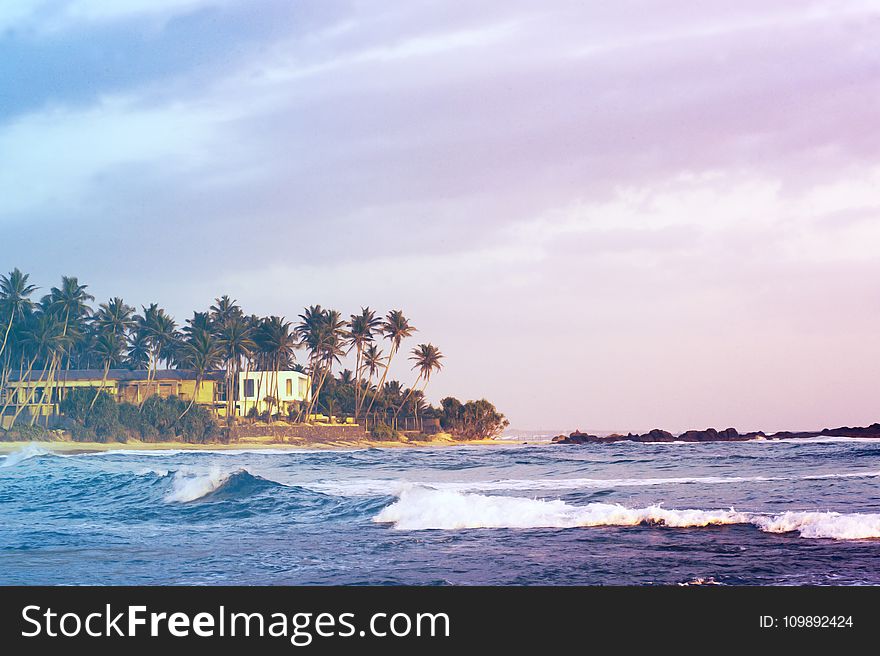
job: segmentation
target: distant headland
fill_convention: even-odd
[[[552,442],[558,444],[612,443],[626,441],[647,443],[662,442],[727,442],[759,440],[803,439],[821,437],[851,437],[880,439],[880,423],[875,423],[867,427],[843,427],[831,429],[827,428],[820,431],[783,431],[770,434],[760,431],[740,433],[734,428],[728,428],[720,431],[713,428],[702,430],[690,430],[678,435],[657,428],[643,434],[615,434],[600,436],[583,433],[578,430],[568,435],[560,435],[553,438]]]

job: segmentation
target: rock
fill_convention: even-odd
[[[880,423],[875,423],[868,427],[844,427],[833,429],[824,429],[820,434],[824,436],[841,437],[853,437],[880,438]]]
[[[637,441],[644,442],[671,442],[677,439],[669,432],[661,429],[653,429],[645,434],[637,436]]]
[[[560,435],[553,438],[552,443],[563,444],[611,443],[622,441],[647,442],[670,442],[674,441],[697,442],[719,442],[742,441],[757,439],[800,439],[823,436],[838,437],[864,437],[880,439],[880,422],[867,427],[844,427],[832,429],[827,428],[817,432],[800,432],[782,431],[769,435],[760,430],[741,434],[733,427],[719,431],[713,428],[702,430],[689,430],[676,437],[666,430],[654,429],[644,434],[629,433],[625,435],[614,434],[603,437],[583,433],[577,430],[568,436]]]

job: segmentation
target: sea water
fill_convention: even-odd
[[[696,584],[825,585],[880,584],[880,440],[832,439],[695,444],[522,445],[305,451],[125,451],[61,456],[37,445],[0,458],[0,584]]]

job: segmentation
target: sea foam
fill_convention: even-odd
[[[414,487],[403,490],[396,501],[382,510],[372,521],[379,523],[390,523],[398,530],[448,530],[494,528],[526,529],[653,525],[680,528],[743,524],[750,524],[765,532],[776,533],[798,532],[803,538],[830,538],[843,540],[880,538],[880,514],[844,514],[832,512],[786,512],[779,514],[748,513],[734,510],[669,509],[656,505],[639,508],[629,508],[620,504],[594,503],[576,507],[559,500],[547,500],[502,496],[489,496]]]
[[[171,489],[164,498],[165,502],[172,503],[187,503],[204,497],[214,492],[223,486],[235,472],[224,471],[217,467],[207,471],[198,471],[180,470],[173,474]]]
[[[31,443],[21,448],[8,454],[0,466],[5,467],[11,467],[31,458],[51,454],[48,450],[36,443]]]

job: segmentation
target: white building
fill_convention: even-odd
[[[311,397],[311,381],[308,375],[294,371],[253,371],[239,374],[236,396],[236,405],[239,416],[246,416],[254,407],[258,413],[265,412],[271,404],[265,400],[270,397],[277,400],[277,405],[272,403],[273,413],[278,411],[283,415],[287,413],[291,403],[309,401]]]

